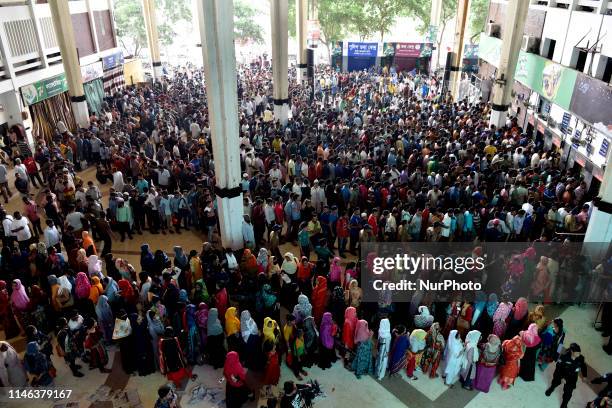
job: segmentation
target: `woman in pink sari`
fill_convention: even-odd
[[[513,306],[511,302],[501,302],[493,316],[493,333],[501,339],[503,338],[507,328],[507,319],[511,312]]]
[[[501,343],[499,338],[496,335],[492,334],[488,336],[488,340],[485,344],[481,345],[482,349],[476,371],[476,378],[474,384],[474,389],[487,393],[488,393],[491,383],[496,374],[497,366],[501,353]]]
[[[28,318],[27,314],[30,308],[30,300],[26,292],[25,288],[21,283],[20,279],[14,279],[12,285],[12,291],[10,299],[13,312],[21,332],[24,333],[24,329]]]

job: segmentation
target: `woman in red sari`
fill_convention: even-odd
[[[524,354],[523,341],[518,335],[509,340],[505,340],[502,344],[502,350],[504,357],[504,363],[500,368],[498,382],[502,387],[502,389],[508,389],[514,382],[519,373],[519,362]]]
[[[358,321],[356,308],[350,307],[345,308],[344,320],[342,332],[342,342],[346,350],[345,359],[354,348],[355,344],[354,340],[356,327]]]
[[[280,370],[279,357],[276,348],[275,343],[270,341],[265,341],[263,345],[263,349],[266,354],[267,359],[267,363],[265,367],[264,376],[262,381],[263,385],[278,385],[280,377]]]
[[[240,363],[238,352],[232,351],[227,354],[223,371],[226,382],[226,404],[227,408],[239,408],[248,400],[249,394],[249,390],[246,386],[245,382],[246,378],[246,371]]]
[[[313,316],[317,325],[320,325],[322,318],[324,312],[327,304],[328,299],[327,280],[324,276],[318,276],[317,279],[315,288],[313,289],[312,296]]]
[[[178,338],[174,336],[174,331],[172,327],[166,327],[164,335],[159,341],[159,364],[161,373],[166,375],[167,379],[175,384],[177,388],[181,386],[182,381],[190,378],[192,374],[179,342]]]

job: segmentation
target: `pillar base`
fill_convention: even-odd
[[[306,84],[308,81],[307,71],[307,67],[299,67],[300,64],[298,64],[297,71],[297,82],[300,84]]]
[[[598,259],[606,255],[612,241],[612,204],[602,201],[598,201],[594,206],[588,225],[584,240],[589,245],[585,245],[583,252],[586,252],[595,259]]]
[[[239,195],[231,198],[224,198],[217,196],[217,202],[219,218],[220,231],[222,246],[225,248],[230,248],[233,250],[238,250],[244,247],[244,244],[242,232],[243,212],[244,212],[242,194]]]
[[[87,104],[85,100],[83,95],[82,97],[73,97],[73,99],[78,99],[83,98],[83,100],[72,100],[71,105],[72,105],[72,109],[75,119],[77,125],[82,128],[88,128],[90,124],[89,121],[89,114]]]
[[[153,65],[153,76],[156,81],[158,81],[162,79],[163,75],[163,68],[161,64],[161,62],[154,62]]]
[[[490,125],[494,125],[498,128],[500,127],[504,127],[506,123],[508,109],[502,110],[496,110],[494,107],[491,111],[489,123]]]
[[[288,103],[278,104],[274,103],[274,116],[275,120],[278,120],[284,126],[286,126],[288,121],[289,105]]]

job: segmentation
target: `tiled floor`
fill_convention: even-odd
[[[359,380],[337,362],[331,369],[323,371],[317,368],[309,369],[309,378],[318,379],[326,397],[316,400],[315,407],[358,407],[461,408],[501,408],[556,407],[560,405],[561,393],[560,388],[548,399],[544,394],[552,376],[553,365],[543,372],[536,370],[536,380],[527,384],[518,378],[515,386],[503,392],[497,383],[493,383],[489,394],[463,390],[459,385],[449,390],[440,379],[432,380],[421,375],[418,381],[409,381],[405,377],[387,378],[380,382],[371,377],[363,377]],[[137,390],[143,407],[149,408],[154,406],[157,388],[166,381],[159,373],[143,377],[127,376],[122,372],[115,348],[111,348],[110,365],[113,369],[111,375],[85,369],[85,377],[76,380],[70,373],[64,362],[54,355],[54,361],[58,371],[56,386],[74,389],[73,399],[82,408],[111,408],[113,405],[94,403],[88,398],[104,383],[112,388],[124,388],[128,390]],[[589,366],[589,379],[584,382],[580,381],[570,404],[573,408],[583,407],[596,396],[588,381],[598,374],[612,371],[612,358],[604,353],[601,347],[604,341],[599,333],[592,329],[597,310],[591,306],[585,307],[572,306],[558,309],[567,326],[567,343],[576,342],[580,344]],[[141,243],[146,242],[154,249],[162,249],[171,254],[173,245],[181,245],[185,250],[200,249],[204,237],[189,230],[181,234],[163,235],[135,235],[134,239],[113,243],[113,252],[116,256],[125,258],[135,265],[139,265],[139,250]],[[212,407],[223,406],[225,384],[218,383],[223,370],[212,370],[208,365],[194,368],[198,378],[194,381],[189,381],[181,393],[181,407]],[[23,403],[7,402],[9,407],[50,407],[54,404],[28,401],[27,405]],[[12,211],[21,209],[21,200],[15,195],[5,209]],[[281,382],[294,378],[290,371],[283,365]],[[86,180],[93,179],[93,170],[88,170],[80,175]],[[21,351],[24,347],[23,340],[15,339],[14,343]],[[109,184],[101,188],[107,201]],[[196,399],[198,393],[206,393],[204,400]],[[248,406],[255,407],[257,403],[251,402]]]

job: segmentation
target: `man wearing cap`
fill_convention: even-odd
[[[561,408],[567,408],[569,402],[575,389],[578,378],[586,378],[587,374],[587,367],[579,345],[573,342],[567,351],[562,354],[558,358],[550,387],[545,392],[546,396],[550,396],[556,387],[560,385],[563,379],[565,380]]]

